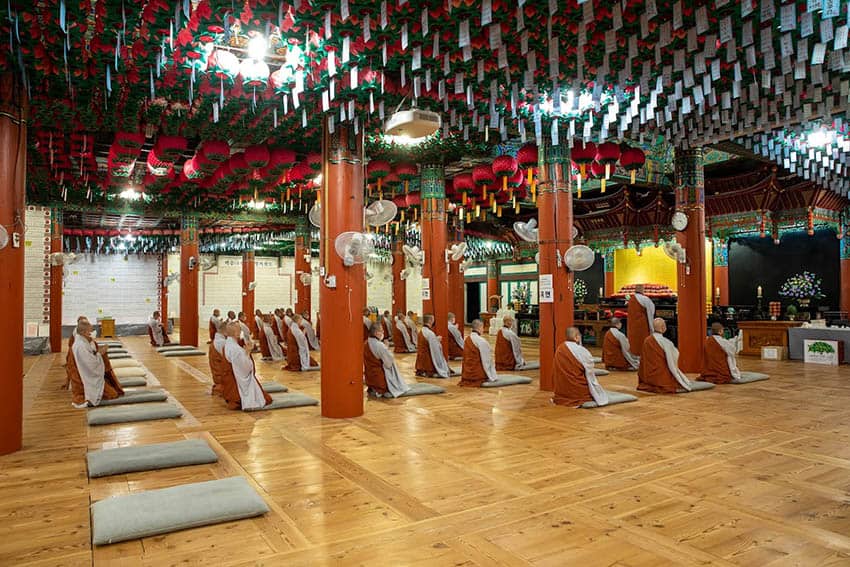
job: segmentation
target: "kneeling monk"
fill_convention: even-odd
[[[284,369],[292,371],[302,371],[317,370],[319,367],[318,363],[310,356],[310,351],[309,344],[300,326],[302,319],[301,315],[293,314],[291,318],[292,322],[288,330],[287,336],[288,343],[286,353],[287,363]]]
[[[370,325],[370,335],[364,347],[364,377],[369,393],[379,397],[397,397],[408,391],[410,387],[402,378],[398,368],[391,353],[384,342],[384,331],[383,326],[379,321]]]
[[[722,323],[716,322],[711,325],[712,335],[705,339],[703,366],[701,380],[718,384],[730,383],[741,379],[741,373],[737,366],[736,357],[738,351],[736,340],[728,340],[723,337],[724,327]]]
[[[639,357],[630,352],[629,338],[621,331],[622,325],[620,318],[614,317],[610,321],[611,327],[604,336],[603,343],[603,352],[602,357],[606,368],[612,370],[637,370],[639,366],[640,361]]]
[[[242,330],[237,322],[224,325],[224,330],[227,337],[224,348],[224,359],[230,366],[230,371],[224,378],[222,385],[222,394],[226,401],[229,409],[240,409],[244,410],[261,409],[272,402],[272,398],[264,391],[257,378],[254,362],[250,354],[253,349],[253,345],[249,343],[243,347],[237,343]]]
[[[417,348],[416,345],[411,338],[409,329],[405,322],[405,318],[403,312],[399,312],[396,316],[395,321],[395,326],[393,330],[393,334],[394,352],[399,353],[409,353],[416,352]]]
[[[449,367],[445,358],[442,347],[441,338],[436,335],[433,330],[435,319],[432,314],[425,314],[423,317],[423,326],[420,332],[417,349],[417,355],[415,367],[417,376],[447,378],[455,373]]]
[[[484,325],[480,319],[476,319],[472,322],[470,335],[465,340],[461,380],[458,385],[469,387],[480,387],[485,381],[496,381],[498,378],[489,343],[481,335]]]
[[[162,323],[159,311],[154,311],[151,318],[148,323],[150,339],[151,338],[152,346],[160,347],[171,343],[165,328]]]
[[[223,390],[222,383],[229,370],[229,365],[224,358],[224,349],[227,338],[223,333],[224,327],[222,327],[222,331],[217,332],[213,340],[209,347],[208,358],[213,381],[213,385],[210,393],[221,395]]]
[[[659,393],[676,393],[679,388],[689,391],[692,389],[691,382],[678,367],[679,352],[670,340],[662,335],[667,329],[665,320],[657,317],[653,322],[653,334],[645,339],[641,354],[641,361],[638,373],[638,390]]]
[[[522,348],[519,338],[513,329],[515,324],[514,318],[509,316],[503,317],[503,327],[498,331],[496,340],[495,351],[495,365],[497,371],[505,371],[522,370],[527,366],[533,366],[526,362],[522,354]]]
[[[66,370],[69,380],[72,393],[72,404],[77,408],[82,408],[88,406],[98,406],[102,400],[115,399],[124,395],[124,392],[108,363],[107,352],[107,345],[98,346],[91,337],[92,325],[86,319],[77,324],[74,343],[68,356]]]
[[[554,395],[552,399],[554,404],[577,407],[592,400],[600,406],[608,405],[608,395],[598,382],[595,374],[593,357],[589,351],[581,345],[581,331],[575,327],[569,327],[566,332],[567,340],[558,346],[555,355],[554,378]]]
[[[449,338],[448,342],[449,348],[449,359],[454,360],[463,359],[464,337],[462,332],[456,322],[455,314],[450,312],[448,315],[448,322]]]

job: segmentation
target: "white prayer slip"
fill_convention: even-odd
[[[158,347],[164,345],[164,336],[163,329],[162,325],[159,320],[152,317],[149,321],[148,325],[151,330],[152,335],[155,343]]]
[[[616,328],[612,327],[609,331],[615,339],[619,342],[622,354],[631,367],[635,369],[639,368],[640,357],[632,354],[629,349],[630,347],[628,339],[626,335]]]
[[[105,382],[105,363],[102,356],[97,350],[95,342],[75,333],[75,340],[71,350],[84,388],[85,400],[89,405],[98,406],[102,399]],[[76,407],[85,407],[85,404]]]
[[[239,346],[238,341],[228,336],[224,348],[224,358],[231,364],[238,388],[241,401],[242,410],[259,409],[266,405],[263,392],[255,376],[255,367],[253,361],[244,348]]]
[[[416,345],[411,339],[409,329],[406,324],[404,320],[398,319],[396,321],[396,327],[401,333],[403,337],[405,348],[408,352],[414,352],[416,349]]]
[[[496,381],[498,377],[495,366],[495,361],[492,354],[490,345],[487,340],[480,336],[477,332],[473,331],[470,335],[471,340],[479,351],[482,365],[489,381]]]
[[[594,363],[592,354],[586,348],[579,344],[568,340],[566,344],[571,353],[584,368],[584,372],[590,394],[598,406],[602,406],[607,405],[609,401],[607,393],[598,382],[595,373]]]
[[[289,328],[290,331],[295,339],[297,344],[301,370],[304,371],[318,368],[318,366],[311,366],[310,361],[310,357],[309,344],[304,333],[297,324],[292,323]]]
[[[519,338],[513,330],[503,326],[499,331],[506,340],[510,343],[515,363],[515,369],[519,370],[527,364],[522,355],[522,351]]]
[[[285,358],[281,347],[277,340],[270,323],[261,322],[271,357],[273,361],[279,361]]]
[[[408,329],[411,341],[413,343],[414,347],[418,346],[418,328],[416,324],[410,316],[406,316],[404,321]]]
[[[672,342],[660,333],[654,332],[652,335],[664,351],[667,364],[669,370],[681,387],[688,391],[692,390],[691,382],[678,367],[679,351]]]
[[[422,333],[428,344],[430,354],[433,365],[438,375],[443,378],[448,378],[451,374],[449,367],[442,349],[442,343],[433,330],[428,327],[422,327]]]
[[[716,340],[718,344],[722,347],[725,353],[728,367],[733,380],[740,380],[741,376],[741,373],[737,366],[736,356],[737,352],[736,347],[737,339],[728,340],[718,335],[713,335],[712,338]]]
[[[213,340],[213,347],[220,355],[224,356],[224,348],[227,338],[226,336],[219,332],[215,336]]]
[[[650,298],[640,293],[636,292],[634,295],[636,300],[643,306],[646,311],[647,319],[648,324],[650,333],[654,333],[653,322],[655,315],[655,308],[654,304]]]
[[[310,346],[310,348],[317,351],[320,350],[320,345],[310,321],[302,318],[301,327],[304,333]]]
[[[458,325],[455,323],[448,323],[448,327],[451,338],[457,344],[459,348],[463,349],[464,343],[464,338],[459,329]]]
[[[381,360],[387,385],[388,390],[392,397],[397,397],[410,390],[410,386],[404,381],[396,364],[393,355],[385,345],[374,337],[370,337],[367,342],[369,349],[375,357]]]

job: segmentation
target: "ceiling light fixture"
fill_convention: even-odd
[[[267,41],[263,35],[257,34],[249,40],[247,47],[248,54],[250,58],[260,61],[264,59],[268,49],[268,45]]]

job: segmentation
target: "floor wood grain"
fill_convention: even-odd
[[[83,411],[72,409],[68,392],[61,390],[64,356],[45,355],[25,361],[25,450],[0,458],[0,565],[461,565],[465,566],[662,565],[850,565],[850,370],[742,358],[743,369],[770,373],[770,381],[674,396],[637,393],[640,402],[589,411],[555,407],[536,382],[494,390],[460,389],[455,380],[429,380],[446,387],[447,394],[386,401],[366,400],[362,419],[325,420],[316,406],[249,414],[229,411],[209,394],[207,357],[166,359],[137,337],[121,339],[187,413],[182,419],[88,428]],[[201,528],[92,549],[89,519],[89,503],[112,496],[235,475],[245,476],[269,504],[272,512],[260,518]],[[214,464],[88,480],[84,454],[89,450],[194,438],[205,438],[222,458]],[[319,373],[291,373],[257,360],[262,379],[281,381],[296,391],[319,397]],[[600,380],[606,388],[635,394],[636,374],[615,372]],[[414,355],[398,356],[402,371],[412,380]],[[525,339],[527,358],[536,358],[536,341]]]

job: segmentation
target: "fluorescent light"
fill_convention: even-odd
[[[835,138],[835,131],[822,129],[815,130],[809,133],[807,137],[807,142],[810,147],[823,147],[831,143]]]
[[[404,146],[415,146],[433,137],[434,135],[415,138],[405,135],[401,135],[395,136],[384,133],[383,138],[386,142]]]
[[[138,192],[131,188],[127,188],[119,194],[120,198],[131,201],[136,201],[141,199],[142,195]]]
[[[266,54],[268,47],[266,39],[260,34],[253,36],[249,41],[247,48],[249,57],[256,60],[261,61],[263,60]]]

